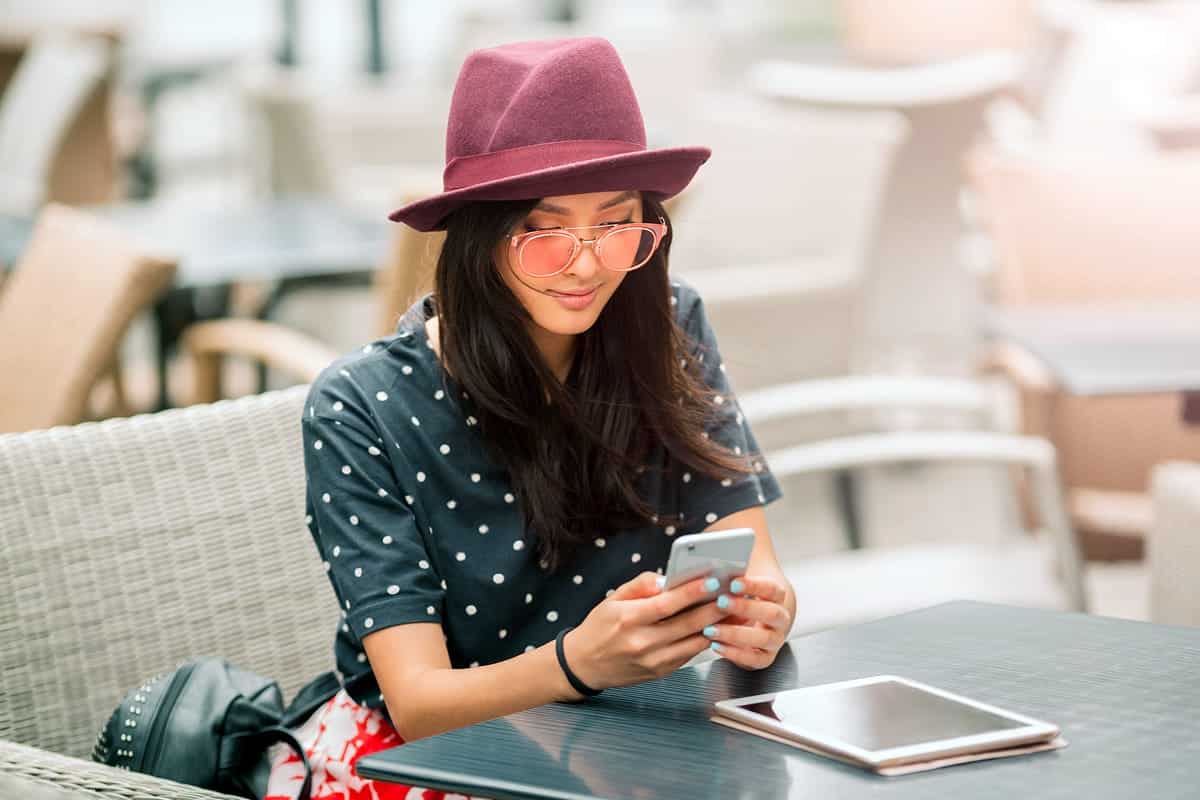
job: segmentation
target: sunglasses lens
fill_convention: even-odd
[[[607,269],[625,271],[643,265],[655,251],[655,238],[650,230],[638,228],[627,228],[615,231],[604,237],[601,247],[602,259]]]
[[[546,276],[555,274],[567,263],[571,256],[576,240],[569,234],[548,233],[529,238],[520,250],[521,265],[528,274],[535,276]]]

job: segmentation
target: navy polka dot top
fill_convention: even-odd
[[[399,324],[397,332],[335,361],[312,383],[302,423],[309,529],[342,609],[335,640],[337,671],[344,687],[356,703],[387,711],[360,641],[366,634],[394,625],[429,621],[442,625],[452,666],[463,668],[505,660],[552,640],[563,627],[577,625],[608,593],[644,570],[664,570],[673,536],[697,532],[731,513],[776,500],[781,494],[734,399],[698,294],[684,283],[671,284],[678,322],[690,338],[718,407],[708,436],[735,451],[755,456],[755,471],[737,480],[718,481],[674,463],[662,447],[653,452],[638,487],[651,508],[663,516],[681,515],[678,526],[653,526],[616,532],[596,531],[593,548],[553,575],[539,564],[537,543],[527,531],[506,470],[488,456],[469,399],[443,371],[422,324],[435,312],[429,296],[418,302]]]

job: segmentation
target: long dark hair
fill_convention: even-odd
[[[704,474],[724,479],[748,472],[746,457],[736,457],[703,434],[714,407],[684,333],[674,320],[667,267],[671,228],[650,262],[626,275],[593,326],[579,336],[571,370],[563,383],[544,362],[527,331],[531,316],[505,283],[493,260],[496,247],[540,201],[535,200],[476,202],[457,211],[447,220],[447,236],[436,267],[434,302],[439,317],[440,359],[451,377],[468,394],[489,452],[509,470],[515,493],[542,558],[552,570],[569,561],[581,543],[589,543],[599,534],[655,522],[664,526],[673,520],[656,517],[634,485],[654,445],[662,444],[675,459]],[[644,220],[669,219],[657,197],[642,194]]]

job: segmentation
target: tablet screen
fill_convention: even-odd
[[[781,693],[772,700],[742,706],[745,710],[766,716],[817,740],[837,740],[868,751],[877,751],[972,735],[1027,727],[1027,723],[970,706],[897,681],[888,680],[854,686],[833,687],[827,690],[805,690]]]

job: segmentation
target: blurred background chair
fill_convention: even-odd
[[[1167,462],[1154,467],[1151,483],[1155,514],[1152,534],[1147,543],[1147,557],[1151,579],[1150,617],[1153,621],[1167,624],[1200,626],[1200,606],[1196,597],[1196,587],[1200,585],[1200,464],[1192,462]]]
[[[1129,154],[1151,152],[1156,146],[1152,136],[1138,124],[1138,116],[1177,94],[1196,88],[1200,72],[1200,6],[1187,0],[1150,0],[1134,3],[1105,0],[1045,0],[1035,5],[1041,46],[1034,55],[1043,62],[1031,66],[1039,74],[1026,76],[1022,104],[1009,104],[991,118],[993,135],[999,143],[1016,150],[1064,148],[1064,152],[1085,150]]]
[[[671,272],[698,289],[711,323],[720,333],[721,357],[735,388],[742,393],[801,381],[849,375],[854,369],[863,332],[862,299],[872,279],[867,263],[886,180],[908,128],[902,117],[890,111],[801,108],[741,94],[712,91],[696,95],[682,130],[711,147],[714,154],[689,187],[678,214],[671,217],[678,231],[670,253]],[[801,510],[829,509],[829,521],[820,528],[848,529],[851,542],[862,538],[854,531],[850,476],[842,474],[831,487],[827,475],[796,479],[776,519]],[[764,448],[776,442],[827,437],[848,429],[844,413],[834,411],[821,415],[777,421],[755,430]],[[804,547],[819,550],[830,542],[814,536]]]
[[[218,654],[245,668],[278,680],[288,699],[304,683],[332,667],[329,639],[341,617],[333,593],[314,590],[326,580],[306,529],[300,423],[307,385],[281,392],[118,420],[0,436],[0,534],[6,554],[0,562],[0,630],[32,633],[0,636],[0,695],[6,699],[0,718],[0,771],[90,791],[88,796],[217,797],[144,775],[133,775],[86,760],[101,726],[130,686],[198,655]]]
[[[188,400],[189,404],[213,403],[224,397],[222,375],[225,360],[229,358],[248,360],[282,372],[293,385],[296,381],[311,382],[339,355],[338,351],[313,338],[285,326],[259,320],[234,318],[199,322],[188,327],[183,334],[183,348],[192,362],[192,395]]]
[[[786,484],[796,476],[886,464],[922,462],[983,463],[1020,467],[1028,476],[1042,527],[1032,534],[1018,525],[997,531],[981,523],[977,528],[942,530],[927,542],[878,546],[804,558],[784,557],[781,563],[798,595],[797,632],[845,624],[961,598],[1145,618],[1149,592],[1144,566],[1137,564],[1085,564],[1065,509],[1053,445],[1043,439],[983,431],[940,430],[872,433],[801,443],[766,451],[773,473]],[[928,407],[986,412],[987,395],[974,384],[960,381],[956,391],[948,382],[923,396],[912,379],[872,392],[865,386],[841,395],[824,387],[780,392],[768,397],[753,393],[739,401],[747,419],[756,424],[780,417],[809,414],[839,407]],[[782,554],[788,551],[786,540],[776,545]],[[949,502],[948,496],[930,499],[930,503]]]
[[[29,243],[14,271],[0,288],[0,375],[0,431],[19,431],[80,422],[88,417],[91,392],[103,376],[116,376],[109,407],[99,414],[127,414],[116,364],[122,341],[132,319],[165,291],[176,269],[173,260],[149,254],[128,238],[87,213],[52,203],[43,209]]]
[[[435,268],[445,237],[445,231],[421,232],[404,225],[397,225],[394,229],[387,260],[375,273],[373,292],[377,308],[375,335],[382,336],[395,332],[397,323],[402,315],[424,292],[432,290]],[[397,205],[406,205],[421,198],[425,194],[408,194],[401,199]]]
[[[260,177],[264,192],[281,195],[302,194],[336,198],[345,205],[384,218],[404,191],[417,196],[440,190],[448,96],[422,87],[383,81],[333,82],[305,70],[255,63],[240,69],[237,79],[260,139],[257,149],[265,155],[267,166]],[[344,351],[384,330],[370,319],[387,316],[391,309],[371,312],[372,305],[397,303],[416,287],[403,269],[399,291],[381,299],[378,283],[391,281],[396,275],[394,261],[409,257],[409,240],[398,230],[395,246],[383,264],[364,264],[358,273],[287,279],[257,288],[257,299],[249,301],[252,315],[329,340],[331,330],[335,349]],[[281,376],[263,372],[260,386],[277,388],[287,384]]]
[[[42,33],[35,36],[23,52],[0,100],[0,180],[5,188],[0,194],[0,214],[31,214],[46,200],[76,203],[112,200],[116,182],[116,164],[108,118],[112,54],[112,44],[99,37],[68,33]]]
[[[884,65],[928,63],[994,49],[1019,50],[1029,46],[1034,36],[1036,0],[978,0],[969,4],[954,0],[904,0],[900,2],[880,3],[873,0],[839,0],[836,4],[841,24],[842,39],[848,52],[861,62]]]
[[[961,266],[960,253],[964,229],[959,209],[960,188],[964,180],[960,157],[984,130],[984,110],[997,93],[1013,85],[1019,74],[1019,60],[1013,53],[987,52],[935,63],[879,69],[847,63],[831,64],[818,61],[765,61],[755,66],[748,77],[753,92],[806,107],[821,106],[849,109],[889,109],[905,115],[910,132],[901,146],[884,192],[876,237],[870,250],[872,284],[865,299],[863,370],[966,375],[977,340],[979,304],[977,280]],[[895,299],[924,295],[940,298],[938,314]]]
[[[1196,270],[1200,236],[1188,199],[1200,192],[1200,156],[1025,156],[982,148],[970,158],[970,172],[980,196],[983,217],[994,241],[997,264],[992,297],[999,309],[1150,309],[1200,303],[1200,275]],[[1070,492],[1069,507],[1093,557],[1138,558],[1152,520],[1148,491],[1152,466],[1167,459],[1200,459],[1200,427],[1181,418],[1179,392],[1155,392],[1097,397],[1073,395],[1058,386],[1051,368],[1012,341],[1002,341],[992,360],[1021,386],[1024,430],[1050,438],[1058,448],[1063,479]]]

